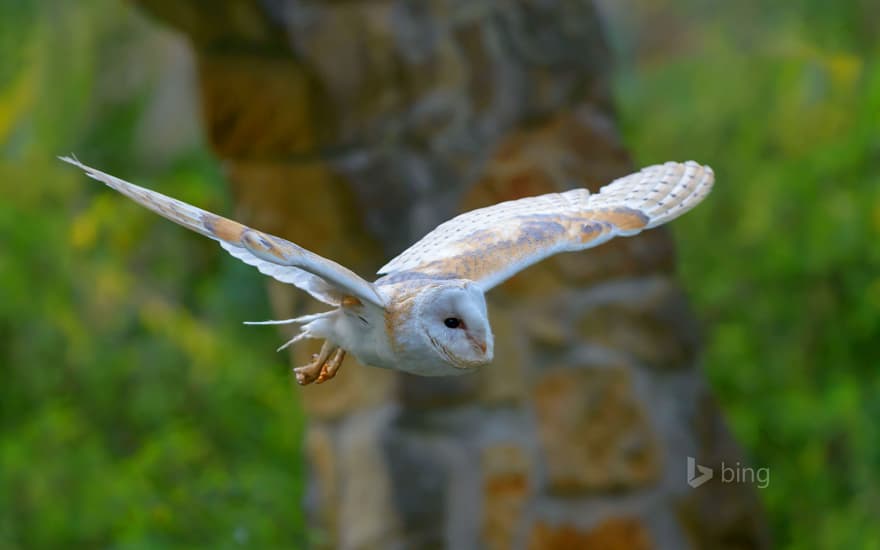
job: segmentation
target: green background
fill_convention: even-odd
[[[272,330],[242,326],[239,321],[271,318],[261,277],[198,235],[190,234],[81,177],[53,156],[75,152],[90,163],[216,212],[232,212],[220,168],[201,139],[193,112],[169,129],[149,125],[167,103],[168,60],[175,52],[171,35],[122,1],[0,1],[0,471],[0,547],[70,547],[299,546],[309,537],[303,521],[302,413],[290,387],[286,355],[273,353],[280,337]],[[624,137],[637,165],[691,158],[714,166],[718,185],[708,201],[672,226],[679,244],[680,276],[705,327],[704,370],[751,464],[771,468],[770,486],[760,491],[777,545],[787,548],[880,548],[880,268],[880,44],[875,33],[880,10],[868,2],[747,2],[658,2],[648,11],[611,10],[608,32],[619,62],[613,86]],[[677,23],[673,32],[661,24],[666,9]]]

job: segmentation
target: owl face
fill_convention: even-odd
[[[434,358],[457,369],[469,369],[485,365],[491,362],[493,357],[493,337],[488,319],[486,304],[482,291],[467,282],[438,286],[424,293],[420,300],[418,317],[428,351]]]

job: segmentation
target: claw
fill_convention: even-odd
[[[325,341],[321,348],[320,352],[312,355],[312,361],[308,364],[293,369],[296,377],[297,383],[301,385],[307,385],[314,382],[321,383],[335,376],[345,356],[345,351],[327,341]]]
[[[334,377],[339,369],[346,355],[346,351],[338,348],[334,352],[330,359],[322,365],[321,371],[316,381],[316,383],[320,384]]]

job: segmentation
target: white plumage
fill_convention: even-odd
[[[336,309],[323,313],[267,323],[295,323],[301,325],[300,333],[281,348],[304,338],[324,339],[324,345],[311,363],[295,369],[298,382],[305,384],[334,377],[348,351],[364,364],[425,375],[455,375],[490,363],[493,356],[493,338],[483,294],[523,269],[551,255],[594,247],[616,236],[630,236],[672,220],[697,205],[710,192],[714,179],[712,169],[694,162],[657,164],[609,183],[596,194],[580,189],[514,200],[467,212],[443,223],[379,270],[383,277],[371,283],[338,264],[273,235],[269,235],[89,167],[70,157],[61,157],[96,179],[170,220],[218,241],[229,254],[282,282],[292,284]]]

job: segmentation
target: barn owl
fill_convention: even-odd
[[[69,156],[60,159],[81,168],[90,177],[101,182],[168,219],[217,241],[228,253],[266,275],[295,286],[333,307],[330,311],[283,320],[258,322],[253,324],[298,324],[301,331],[278,350],[305,338],[324,340],[322,347],[309,364],[293,369],[299,384],[321,383],[335,376],[347,352],[364,364],[427,376],[455,375],[471,372],[493,360],[493,335],[488,318],[485,293],[525,268],[557,253],[581,251],[601,244],[616,236],[630,236],[665,223],[695,207],[711,190],[714,180],[713,170],[692,161],[651,166],[607,184],[596,195],[583,188],[514,200],[464,213],[440,225],[379,270],[380,278],[371,283],[344,267],[288,241],[127,182],[90,167]]]

